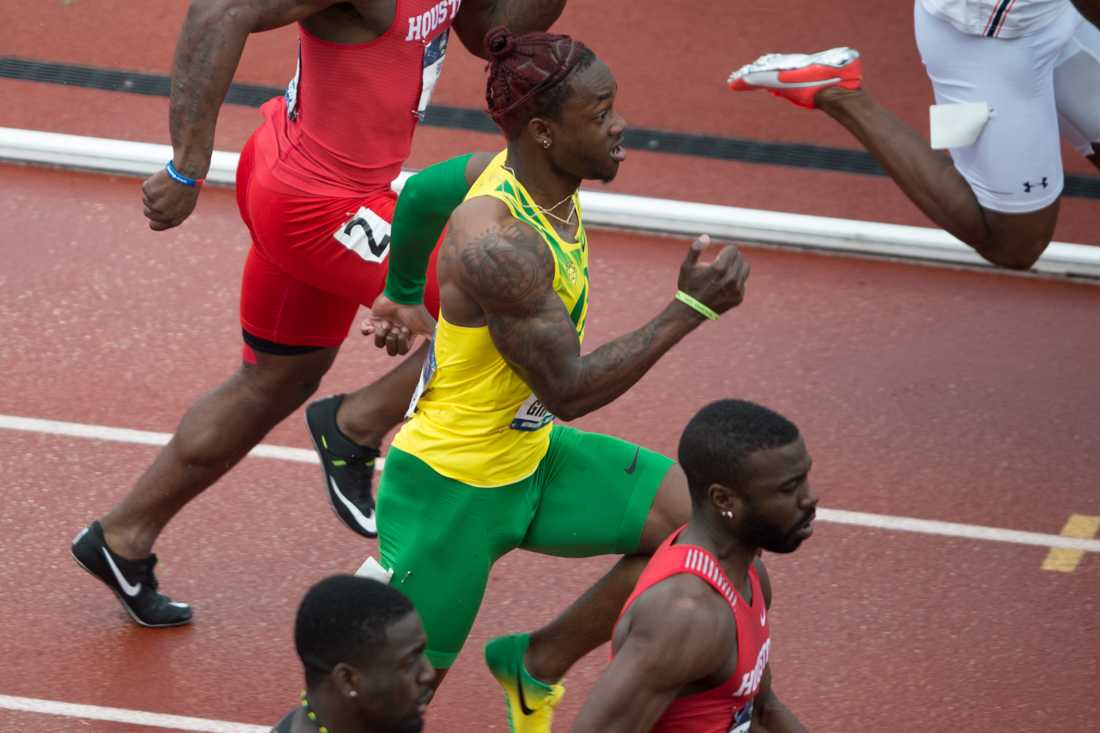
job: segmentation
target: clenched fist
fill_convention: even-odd
[[[710,236],[702,235],[693,241],[680,269],[678,284],[679,289],[720,314],[740,304],[745,296],[746,283],[751,268],[735,245],[723,245],[714,261],[700,265],[700,255],[710,244]]]

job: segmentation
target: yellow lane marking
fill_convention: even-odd
[[[1042,565],[1042,570],[1068,573],[1074,571],[1085,555],[1084,551],[1071,549],[1055,548],[1049,551]],[[1083,539],[1090,539],[1096,536],[1100,529],[1100,516],[1072,514],[1059,534],[1062,536]]]

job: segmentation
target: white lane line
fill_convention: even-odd
[[[818,519],[830,522],[899,531],[1037,546],[1048,548],[1061,548],[1100,553],[1100,540],[1079,539],[1057,535],[923,519],[822,508],[817,511]]]
[[[164,433],[24,417],[18,416],[0,415],[0,428],[23,431],[136,444],[162,446],[168,443],[172,435],[168,433]],[[312,450],[266,444],[260,444],[249,453],[256,457],[317,464],[318,460],[317,454]],[[376,468],[380,470],[384,464],[384,459],[377,459]]]
[[[184,731],[195,731],[207,733],[270,733],[272,726],[264,726],[117,708],[69,703],[40,699],[0,695],[0,708],[23,712],[53,715],[89,720],[96,720]]]
[[[821,521],[882,529],[970,539],[1076,550],[1100,553],[1100,539],[1081,539],[1058,535],[906,517],[821,508],[816,515]],[[75,437],[151,445],[164,445],[171,438],[171,434],[5,415],[0,415],[0,428]],[[317,455],[311,450],[262,444],[252,450],[250,454],[258,457],[309,463],[317,463]],[[384,459],[377,459],[377,469],[384,467]]]
[[[974,250],[940,229],[769,211],[595,191],[584,188],[580,193],[588,224],[692,237],[699,232],[737,241],[747,240],[786,247],[806,248],[862,255],[873,255],[990,267]],[[0,127],[0,159],[114,173],[120,172],[144,177],[164,167],[165,156],[172,157],[171,146]],[[1050,243],[1032,269],[1052,274],[1100,278],[1100,250],[1091,244]],[[240,154],[214,150],[206,182],[233,185]],[[412,172],[404,170],[392,184],[398,192]]]

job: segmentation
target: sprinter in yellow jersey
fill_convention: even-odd
[[[424,224],[455,207],[454,192],[466,199],[453,211],[438,262],[442,309],[407,420],[392,444],[377,495],[381,563],[399,589],[415,602],[428,636],[427,654],[442,678],[461,649],[478,610],[492,563],[516,547],[559,556],[624,555],[604,579],[543,630],[493,639],[486,648],[488,667],[506,690],[512,731],[549,731],[552,711],[564,690],[558,681],[576,660],[610,638],[612,626],[648,558],[666,536],[690,518],[690,500],[684,475],[671,459],[622,440],[555,424],[554,417],[570,421],[611,402],[634,384],[667,351],[702,322],[741,303],[748,269],[735,248],[727,245],[709,265],[698,262],[707,238],[694,242],[660,313],[644,326],[581,356],[589,296],[588,243],[576,193],[581,180],[612,180],[624,155],[625,121],[613,108],[617,87],[610,70],[581,44],[567,37],[538,34],[513,37],[500,28],[486,39],[491,54],[488,107],[508,138],[507,149],[494,156],[465,156],[427,169],[406,183],[394,220],[391,269],[385,296],[376,303],[375,340],[395,354],[407,350],[410,333],[431,331],[419,300],[429,253],[439,229]]]

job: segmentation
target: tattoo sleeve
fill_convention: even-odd
[[[182,172],[193,177],[204,177],[209,167],[218,113],[239,63],[249,33],[284,26],[334,4],[335,0],[192,0],[178,40],[173,62],[170,96],[170,131],[176,164]]]
[[[481,306],[495,346],[548,409],[561,419],[572,420],[611,402],[635,384],[667,351],[702,321],[699,315],[670,301],[664,310],[645,325],[582,356],[577,332],[560,297],[553,291],[553,258],[538,235],[526,225],[514,220],[506,225],[496,224],[465,240],[458,255],[461,287]]]
[[[233,11],[233,3],[212,3],[192,2],[178,40],[173,63],[170,97],[170,132],[177,166],[186,174],[195,177],[205,176],[209,166],[218,111],[228,90],[250,30],[247,14]]]

